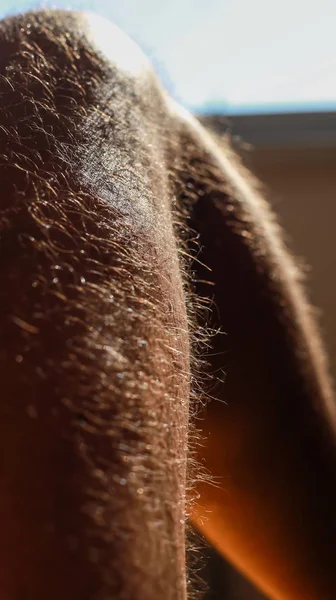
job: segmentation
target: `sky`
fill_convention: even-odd
[[[113,21],[138,42],[152,61],[172,95],[188,108],[198,112],[221,112],[227,114],[259,112],[282,112],[292,110],[317,110],[336,109],[336,0],[223,0],[70,0],[39,3],[29,0],[0,0],[0,17],[34,7],[45,6],[94,10]]]

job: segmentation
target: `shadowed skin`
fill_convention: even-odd
[[[335,557],[335,406],[318,335],[301,290],[296,269],[281,242],[281,235],[269,212],[230,150],[211,138],[199,124],[169,99],[140,50],[113,26],[88,13],[38,11],[5,19],[0,24],[0,252],[2,284],[0,290],[0,342],[1,394],[0,596],[10,600],[157,600],[186,600],[185,518],[188,513],[201,532],[276,600],[332,600],[336,588]],[[217,485],[199,481],[200,501],[186,508],[188,457],[193,453],[189,415],[195,413],[198,368],[193,355],[201,328],[215,330],[202,352],[203,370],[228,372],[225,383],[216,374],[204,393],[213,396],[199,422],[206,439],[196,450]]]

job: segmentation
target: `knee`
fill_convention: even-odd
[[[40,257],[48,252],[48,260],[55,261],[60,252],[66,252],[69,262],[83,261],[77,255],[81,244],[92,249],[96,241],[101,245],[112,238],[116,249],[130,247],[131,238],[137,253],[150,251],[171,268],[179,280],[178,264],[170,206],[170,192],[164,146],[169,129],[163,94],[154,74],[140,50],[125,36],[106,21],[88,13],[60,11],[38,11],[7,18],[0,22],[0,153],[2,158],[0,166],[0,233],[10,249],[23,249],[29,258],[30,268],[35,268],[37,249]],[[108,251],[99,253],[99,260],[111,262],[111,250],[108,246]],[[133,55],[133,66],[128,64]]]
[[[137,164],[135,179],[139,178],[140,170],[157,172],[157,156],[161,153],[162,135],[156,133],[163,128],[162,107],[164,95],[153,71],[140,49],[116,27],[101,17],[88,13],[65,11],[37,11],[9,17],[0,22],[0,152],[3,158],[1,168],[7,187],[1,195],[8,197],[15,191],[26,194],[34,186],[54,189],[75,186],[75,181],[106,198],[121,179],[116,168],[125,163]]]
[[[114,24],[97,14],[85,11],[47,10],[36,10],[7,17],[0,22],[0,36],[2,68],[6,67],[9,59],[13,58],[15,53],[22,62],[26,57],[37,64],[39,57],[51,67],[56,68],[61,66],[66,68],[65,76],[69,75],[69,70],[81,66],[82,70],[77,72],[77,76],[93,74],[94,70],[97,76],[102,71],[107,72],[113,68],[118,73],[119,77],[126,76],[135,80],[141,76],[152,77],[153,73],[149,61],[138,46]],[[40,70],[44,65],[40,64]]]
[[[166,290],[167,305],[176,304],[180,320],[185,326],[184,299],[169,202],[168,169],[165,163],[162,130],[166,113],[163,106],[163,96],[154,74],[138,48],[112,25],[91,14],[63,11],[38,11],[8,18],[0,22],[0,153],[2,157],[0,168],[0,225],[1,247],[7,249],[12,262],[6,298],[8,312],[14,296],[18,304],[28,301],[17,293],[21,284],[30,303],[34,303],[39,288],[31,285],[47,280],[62,289],[63,296],[54,294],[51,302],[56,306],[67,298],[85,297],[85,307],[96,299],[92,290],[106,291],[106,302],[109,308],[112,284],[126,312],[128,298],[135,293],[134,272],[143,286],[145,278]],[[84,287],[78,284],[78,272],[83,272]],[[132,65],[127,64],[133,54]]]

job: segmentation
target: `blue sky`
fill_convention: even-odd
[[[233,113],[314,108],[320,110],[327,108],[336,108],[336,0],[283,0],[276,2],[269,0],[147,0],[71,0],[67,2],[57,0],[53,2],[44,2],[43,6],[74,8],[84,8],[96,11],[112,20],[137,41],[151,58],[173,95],[186,106],[196,111],[213,110]],[[29,0],[1,0],[0,16],[43,5]]]

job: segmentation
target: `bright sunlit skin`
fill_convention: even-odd
[[[187,592],[185,525],[187,514],[212,543],[277,600],[333,600],[336,581],[333,559],[335,552],[335,405],[318,335],[298,280],[297,269],[283,246],[278,226],[229,149],[210,137],[196,121],[167,97],[143,53],[114,26],[88,13],[38,11],[6,19],[0,23],[0,96],[0,245],[2,283],[0,290],[1,447],[0,546],[0,596],[9,600],[186,600]],[[213,482],[197,481],[194,453],[213,476]],[[196,425],[203,431],[197,436],[194,423],[197,404],[208,396],[208,403]],[[201,498],[190,507],[185,499],[195,486]]]

